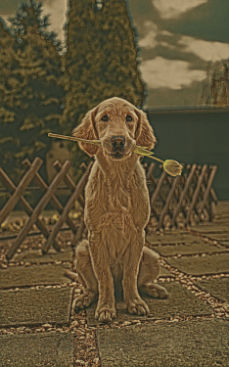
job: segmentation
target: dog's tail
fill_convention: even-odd
[[[66,276],[71,279],[71,280],[76,281],[78,280],[78,276],[77,273],[71,271],[67,269],[65,269],[64,274]]]

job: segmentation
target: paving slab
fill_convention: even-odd
[[[225,241],[219,242],[223,245],[229,247],[229,239],[228,241]]]
[[[40,285],[52,285],[71,282],[70,279],[64,276],[64,269],[67,268],[69,269],[71,267],[70,264],[60,265],[49,265],[43,264],[45,265],[32,265],[27,267],[23,266],[8,267],[7,269],[0,269],[0,289],[7,289],[15,287],[27,286]]]
[[[160,266],[159,278],[160,277],[174,277],[174,275],[167,269],[162,266]]]
[[[223,216],[229,218],[229,203],[228,206],[223,208],[223,207],[221,208],[217,211],[215,211],[215,216],[213,221],[215,221],[215,217],[216,218],[220,216]]]
[[[166,262],[181,271],[189,275],[205,275],[214,274],[229,273],[229,254],[225,253],[224,254],[220,254],[208,255],[201,257],[190,256],[177,259],[166,259]]]
[[[190,228],[193,230],[198,231],[196,232],[207,233],[228,233],[228,226],[224,225],[225,226],[221,225],[215,223],[209,222],[205,223],[201,223]]]
[[[193,243],[189,242],[184,244],[174,244],[166,245],[150,246],[153,250],[159,253],[160,255],[165,256],[172,256],[180,254],[182,255],[187,254],[212,253],[220,252],[224,252],[227,250],[223,246],[219,248],[218,246],[208,244],[203,241],[201,242],[194,242]]]
[[[229,218],[225,219],[227,220],[223,219],[216,219],[216,221],[215,222],[219,224],[221,224],[225,226],[229,226]]]
[[[165,244],[176,243],[180,243],[197,242],[201,240],[196,236],[196,235],[185,232],[184,233],[176,231],[174,232],[164,233],[160,235],[154,234],[149,234],[146,236],[146,240],[150,245]]]
[[[156,318],[157,319],[170,317],[174,316],[205,315],[212,314],[212,308],[193,294],[179,283],[177,282],[159,283],[166,288],[170,295],[168,299],[155,299],[148,297],[142,297],[148,305],[151,313],[147,316],[130,315],[127,311],[125,303],[120,301],[116,303],[117,319],[116,317],[115,321],[144,320],[150,317],[151,318]],[[94,316],[97,303],[94,303],[86,310],[87,316],[88,325],[92,326],[101,324],[94,318]]]
[[[0,366],[5,367],[41,367],[45,366],[56,367],[73,367],[73,337],[71,334],[55,333],[50,333],[15,335],[1,335],[0,338],[1,349],[0,360]]]
[[[139,366],[168,367],[195,367],[200,366],[204,367],[219,366],[229,366],[229,355],[228,351],[229,335],[229,323],[222,320],[203,320],[198,322],[194,321],[181,322],[173,324],[147,325],[133,326],[117,329],[101,329],[96,331],[101,362],[102,367],[122,366],[129,367]]]
[[[217,213],[222,211],[223,210],[227,210],[225,211],[229,212],[229,201],[227,200],[223,201],[218,201],[217,205],[215,207],[215,212]]]
[[[208,234],[203,234],[206,236],[221,243],[223,241],[228,241],[229,239],[229,233],[217,233],[219,234],[214,233],[210,233]]]
[[[73,257],[73,251],[70,249],[65,249],[61,252],[57,252],[51,249],[50,252],[44,255],[43,256],[42,251],[41,249],[37,250],[33,250],[29,249],[31,250],[26,250],[20,253],[16,253],[12,260],[9,262],[19,262],[24,261],[22,262],[40,263],[44,263],[56,261],[72,261]]]
[[[228,302],[229,304],[229,278],[222,278],[220,279],[214,279],[202,280],[195,283],[195,285],[199,287],[205,291],[209,293],[213,296],[225,302]]]
[[[220,212],[216,213],[214,218],[213,222],[218,222],[216,221],[220,218],[226,218],[228,221],[229,217],[229,211],[228,209],[226,210],[227,209],[223,210]]]
[[[0,326],[33,325],[41,324],[45,323],[68,324],[70,316],[70,310],[72,295],[72,288],[66,288],[34,289],[27,289],[15,291],[5,290],[0,292]]]

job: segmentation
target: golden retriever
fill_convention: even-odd
[[[165,298],[169,295],[164,288],[154,283],[159,273],[158,255],[145,246],[145,229],[150,217],[150,208],[149,197],[144,170],[139,161],[140,157],[132,151],[136,144],[152,149],[156,142],[153,130],[148,121],[145,113],[125,100],[115,97],[104,101],[87,113],[83,120],[73,131],[73,136],[90,140],[99,139],[101,143],[101,147],[89,144],[80,143],[80,148],[90,156],[95,156],[95,162],[92,168],[85,190],[85,205],[84,218],[88,233],[88,240],[83,240],[76,249],[76,267],[79,278],[84,287],[84,293],[75,299],[73,306],[75,310],[81,309],[90,305],[98,295],[98,301],[95,318],[102,322],[110,321],[116,316],[114,282],[122,282],[123,294],[129,314],[146,315],[149,311],[148,305],[140,298],[139,291],[154,297]]]

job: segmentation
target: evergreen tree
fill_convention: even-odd
[[[65,72],[61,80],[66,92],[66,97],[64,103],[65,107],[62,118],[65,123],[66,129],[71,130],[80,116],[82,118],[84,113],[92,107],[88,90],[88,86],[93,81],[91,69],[93,64],[91,56],[92,55],[95,30],[95,16],[92,7],[92,0],[87,0],[81,1],[69,0],[69,8],[68,23],[66,28],[67,32],[67,51],[64,57],[64,65]]]
[[[12,55],[13,51],[12,49],[13,39],[10,34],[6,29],[4,21],[0,17],[0,50],[1,48],[0,57],[0,71],[1,69],[0,78],[0,119],[2,126],[0,133],[0,135],[4,124],[10,123],[14,121],[14,113],[9,108],[9,103],[10,98],[9,94],[5,89],[6,80],[10,80],[11,71],[11,67]],[[4,141],[0,141],[2,145]]]
[[[67,34],[67,51],[64,57],[64,65],[65,71],[62,81],[66,91],[65,106],[62,117],[62,121],[69,133],[81,120],[87,111],[106,99],[115,96],[126,99],[138,107],[142,107],[146,94],[144,85],[140,77],[138,66],[138,51],[136,45],[136,36],[128,15],[126,4],[124,0],[106,0],[102,1],[88,0],[69,0],[69,6],[68,23],[66,28]],[[76,145],[71,148],[77,156],[79,163],[85,158]]]
[[[104,85],[103,89],[107,99],[115,95],[125,99],[137,106],[142,107],[145,98],[145,94],[144,84],[140,78],[137,59],[138,57],[138,53],[136,43],[136,36],[135,31],[131,24],[128,14],[125,0],[107,0],[102,3],[102,8],[98,12],[97,21],[100,27],[99,37],[99,47],[103,56],[100,63],[100,68],[98,76],[98,81],[101,80]]]
[[[207,73],[207,79],[206,79],[200,103],[208,106],[215,107],[229,107],[229,60],[224,61],[219,61],[213,64],[210,64]]]
[[[229,105],[229,62],[225,62],[224,64],[221,63],[220,67],[216,68],[213,75],[211,86],[211,103],[216,107],[228,107]]]
[[[21,161],[27,157],[32,160],[35,156],[40,156],[44,159],[45,153],[50,149],[51,140],[46,134],[51,131],[61,131],[60,120],[62,112],[61,107],[63,103],[64,90],[59,81],[61,73],[61,59],[57,52],[60,47],[60,43],[56,41],[55,34],[45,33],[45,29],[47,26],[47,17],[41,19],[41,3],[37,4],[31,0],[29,4],[22,4],[16,16],[11,19],[12,25],[11,32],[14,36],[8,44],[4,40],[9,38],[9,32],[1,27],[1,32],[4,36],[2,43],[2,48],[1,53],[4,55],[8,53],[10,48],[10,58],[7,72],[2,75],[1,84],[1,110],[4,115],[4,107],[8,114],[7,117],[1,119],[0,124],[0,157],[1,165],[10,175],[13,180],[18,182],[23,171]],[[5,62],[1,59],[1,63]]]
[[[102,3],[90,0],[70,0],[69,5],[69,20],[67,30],[67,51],[64,57],[65,65],[65,77],[64,84],[67,92],[65,104],[66,108],[63,115],[63,119],[68,120],[71,128],[78,123],[84,114],[91,108],[105,99],[116,96],[126,99],[137,106],[141,107],[144,101],[145,95],[144,85],[140,78],[138,70],[136,40],[135,34],[129,19],[125,1],[123,0],[106,0]]]

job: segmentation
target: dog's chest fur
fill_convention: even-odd
[[[145,173],[143,168],[138,161],[134,170],[130,175],[117,171],[112,176],[109,172],[103,173],[97,162],[95,162],[92,170],[90,179],[86,187],[85,219],[86,224],[89,230],[99,230],[99,228],[112,228],[118,230],[118,231],[128,229],[128,227],[144,228],[149,220],[150,210],[148,190],[146,184]]]
[[[99,242],[102,250],[105,245],[107,251],[109,264],[114,271],[116,267],[121,265],[124,253],[130,246],[133,247],[138,235],[142,233],[149,220],[150,213],[149,196],[146,184],[145,173],[143,168],[138,161],[131,173],[116,170],[116,174],[111,175],[107,172],[102,171],[98,163],[96,161],[91,172],[91,177],[86,187],[85,218],[85,223],[90,233],[94,233],[99,237],[98,244]],[[120,269],[117,269],[117,273],[120,273]]]

